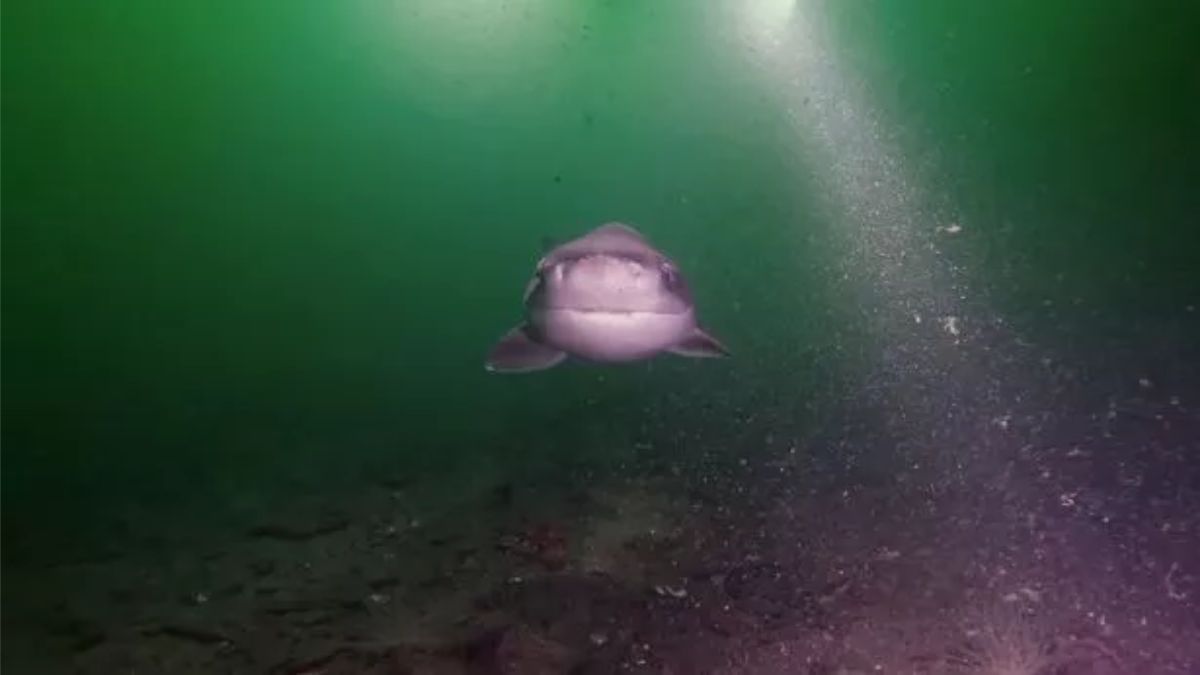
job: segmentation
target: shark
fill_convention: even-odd
[[[592,363],[625,363],[649,359],[665,352],[693,358],[718,358],[731,356],[728,349],[700,326],[690,288],[674,261],[654,247],[645,236],[629,225],[612,221],[549,250],[538,263],[523,295],[524,319],[495,343],[486,357],[485,368],[494,373],[524,373],[550,369],[570,357]]]

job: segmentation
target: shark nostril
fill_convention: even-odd
[[[660,269],[662,282],[668,288],[677,288],[679,284],[679,276],[676,269],[671,264],[663,264]]]

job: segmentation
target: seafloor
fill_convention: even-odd
[[[927,410],[916,423],[865,389],[823,409],[811,429],[774,424],[770,414],[738,420],[740,452],[707,453],[689,446],[687,433],[639,438],[637,460],[609,466],[559,466],[463,492],[383,474],[352,499],[314,497],[220,537],[94,560],[4,570],[6,673],[373,673],[377,674],[730,673],[949,673],[1018,674],[1200,673],[1200,358],[1184,339],[1165,346],[1155,328],[1125,338],[1056,345],[1057,361],[1033,353],[1008,365],[1040,371],[1008,382],[1036,382],[1028,391],[987,391],[996,409]]]

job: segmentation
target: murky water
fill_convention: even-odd
[[[260,4],[26,3],[5,6],[3,77],[4,535],[5,587],[6,665],[18,670],[295,672],[322,655],[389,663],[467,643],[556,652],[562,662],[689,672],[806,672],[803,667],[985,668],[986,657],[959,643],[957,615],[993,599],[1039,615],[1039,648],[1064,654],[1063,634],[1083,635],[1080,672],[1187,671],[1198,663],[1186,606],[1196,590],[1195,530],[1200,269],[1195,219],[1200,103],[1191,38],[1199,24],[1193,10],[1067,3],[837,3],[809,0],[691,3],[418,1],[273,6]],[[573,365],[526,377],[494,377],[481,368],[486,348],[521,317],[520,294],[546,239],[567,239],[611,219],[634,224],[685,269],[705,319],[735,353],[728,361],[668,359],[619,368]],[[942,607],[940,637],[909,653],[887,631],[921,631]],[[586,598],[590,619],[544,605],[553,596]],[[1089,559],[1105,560],[1101,577],[1124,596],[1084,581]],[[366,664],[329,661],[323,667],[361,672]],[[381,625],[406,625],[407,635],[380,636]],[[290,641],[325,645],[309,655]]]

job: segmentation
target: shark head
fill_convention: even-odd
[[[613,363],[643,360],[666,351],[690,357],[721,357],[729,354],[723,345],[698,327],[692,293],[676,264],[656,249],[635,229],[619,223],[608,223],[551,250],[540,260],[524,294],[526,321],[512,329],[491,349],[485,368],[495,372],[526,372],[550,368],[571,355],[582,360]]]

